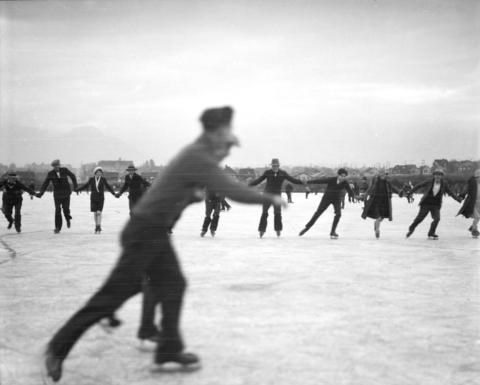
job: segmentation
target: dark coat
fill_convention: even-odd
[[[418,190],[423,189],[423,195],[418,205],[422,205],[429,193],[432,188],[434,183],[434,178],[427,180],[416,185],[412,188],[409,194],[412,194]],[[443,195],[447,194],[456,200],[460,200],[451,190],[445,180],[441,179],[441,185],[439,193],[440,195],[440,206],[441,208]]]
[[[35,191],[27,187],[17,180],[16,179],[13,183],[9,183],[6,179],[5,181],[0,181],[0,188],[4,188],[4,193],[2,199],[5,202],[9,204],[14,204],[22,200],[23,191],[25,191],[32,195],[35,195]]]
[[[150,186],[150,183],[143,178],[139,174],[134,173],[131,178],[129,174],[125,178],[124,184],[120,190],[118,195],[122,195],[125,191],[129,190],[129,198],[137,199],[142,195],[146,188]]]
[[[478,187],[478,183],[476,178],[472,176],[468,181],[467,187],[466,198],[462,206],[457,215],[462,215],[468,218],[473,217],[474,209],[476,203],[478,191],[477,192]]]
[[[104,193],[106,188],[113,196],[115,193],[111,186],[108,183],[106,179],[102,176],[99,181],[98,190],[97,189],[95,181],[95,177],[91,177],[85,184],[79,187],[76,191],[80,191],[84,190],[89,189],[91,193],[90,197],[91,201],[99,201],[104,200]]]
[[[333,202],[340,201],[341,197],[341,191],[346,190],[350,197],[354,197],[354,194],[350,186],[348,181],[344,181],[340,183],[337,183],[337,177],[325,177],[327,178],[322,178],[310,180],[306,183],[311,184],[327,184],[326,190],[322,198],[322,201],[326,201]]]
[[[282,190],[282,185],[285,180],[287,180],[295,184],[302,184],[304,183],[300,180],[290,176],[287,172],[280,169],[277,173],[270,169],[265,171],[260,177],[250,182],[248,186],[254,186],[259,184],[266,179],[265,192],[277,195],[280,195]]]
[[[72,190],[68,181],[68,178],[70,178],[73,184],[75,191],[78,187],[77,182],[75,175],[71,171],[64,167],[60,167],[59,171],[60,177],[58,177],[56,171],[52,170],[48,173],[46,178],[40,189],[39,195],[43,195],[48,186],[51,181],[53,185],[53,190],[54,196],[59,198],[64,197],[70,195]]]
[[[377,189],[376,189],[379,178],[374,176],[369,187],[365,193],[365,203],[363,211],[361,215],[362,219],[366,219],[369,211],[374,200],[376,196],[375,194]],[[400,196],[403,195],[401,191],[394,186],[386,179],[387,196],[388,208],[389,216],[388,217],[389,221],[392,221],[392,205],[391,201],[392,193],[394,192]]]

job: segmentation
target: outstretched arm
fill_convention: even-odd
[[[264,180],[265,180],[267,176],[266,172],[264,172],[261,176],[256,179],[255,179],[248,184],[250,186],[255,186],[259,184]]]
[[[85,190],[89,188],[90,184],[90,178],[86,183],[78,187],[75,191],[77,192]]]
[[[321,178],[313,179],[306,182],[309,184],[324,184],[328,183],[330,178],[326,177],[327,178]]]
[[[70,178],[71,179],[73,184],[74,190],[77,190],[78,186],[77,181],[75,174],[72,173],[69,169],[65,169],[67,174]]]
[[[34,191],[20,182],[17,182],[19,187],[24,191],[25,191],[29,194],[32,195],[36,195],[35,191]]]
[[[108,180],[104,179],[104,183],[106,188],[111,194],[115,196],[115,193],[113,189],[107,181]]]
[[[51,180],[49,175],[47,173],[47,176],[40,189],[38,195],[37,193],[37,197],[41,197],[43,195],[47,188],[50,181]]]
[[[197,162],[196,166],[198,171],[194,173],[198,179],[199,184],[204,185],[210,191],[214,191],[222,196],[228,197],[236,201],[243,203],[258,203],[256,204],[270,203],[275,201],[273,196],[269,194],[262,194],[253,189],[251,189],[241,183],[236,181],[215,164],[212,162]]]
[[[452,197],[454,199],[458,202],[461,202],[462,200],[458,195],[453,192],[452,191],[449,186],[445,181],[444,184],[444,189],[445,193]]]
[[[344,183],[344,187],[348,194],[350,198],[354,198],[354,193],[349,184],[346,180]]]
[[[304,184],[304,182],[302,180],[295,178],[291,176],[287,173],[285,173],[285,178],[292,183],[297,184]]]

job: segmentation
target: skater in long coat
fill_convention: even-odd
[[[68,181],[69,177],[73,184],[74,189],[78,188],[76,177],[70,170],[64,167],[61,167],[60,160],[56,159],[50,165],[54,168],[47,175],[46,179],[41,187],[37,197],[41,198],[51,181],[53,188],[53,194],[55,206],[55,226],[54,233],[60,233],[62,226],[62,209],[66,221],[67,227],[70,229],[72,217],[70,211],[70,198],[72,190]]]
[[[380,170],[376,176],[372,180],[370,185],[365,194],[365,205],[361,217],[365,220],[367,217],[375,219],[374,226],[374,230],[376,238],[380,238],[380,225],[384,218],[388,218],[389,221],[392,221],[392,201],[391,203],[392,193],[397,193],[401,198],[403,195],[403,191],[398,189],[389,182],[388,175],[384,170]]]
[[[24,190],[32,196],[36,193],[16,179],[18,175],[14,172],[9,172],[6,180],[0,182],[0,188],[4,189],[2,200],[3,205],[2,210],[8,222],[8,229],[11,229],[12,225],[14,224],[16,230],[19,234],[21,231],[21,210],[23,199],[22,195]],[[14,216],[11,215],[14,211]]]
[[[100,167],[96,167],[94,170],[94,176],[90,178],[85,184],[81,186],[76,190],[77,192],[88,189],[90,190],[90,210],[94,213],[95,229],[95,233],[100,233],[102,230],[101,226],[102,214],[105,199],[104,195],[105,189],[109,191],[113,196],[117,196],[114,191],[107,181],[103,176],[103,169]]]
[[[143,277],[147,274],[151,279],[151,285],[162,308],[161,335],[155,355],[155,363],[175,362],[185,365],[196,364],[200,360],[195,354],[184,352],[184,345],[179,326],[182,303],[186,282],[175,252],[171,245],[167,230],[193,200],[203,199],[203,189],[208,188],[239,202],[263,204],[268,202],[277,205],[287,205],[280,197],[267,194],[261,194],[235,181],[219,167],[219,163],[229,154],[231,147],[239,144],[230,127],[233,111],[229,106],[205,110],[200,118],[204,130],[199,138],[180,152],[170,163],[161,175],[134,208],[132,215],[121,234],[122,251],[118,262],[103,285],[86,304],[66,322],[48,343],[45,359],[46,375],[57,382],[62,376],[62,364],[82,334],[101,319],[113,313],[127,300],[141,291]]]
[[[124,192],[128,190],[129,194],[128,198],[129,200],[129,205],[130,215],[132,215],[132,209],[140,199],[144,193],[147,187],[151,185],[149,182],[136,173],[137,169],[131,164],[126,170],[128,173],[125,178],[124,184],[120,190],[116,195],[118,199]]]
[[[415,230],[415,229],[425,218],[430,213],[433,219],[428,234],[428,238],[435,240],[439,238],[436,233],[436,229],[440,221],[440,213],[443,195],[447,194],[460,203],[462,199],[453,193],[444,179],[444,172],[440,168],[433,171],[433,178],[420,183],[414,186],[411,190],[409,194],[410,195],[419,190],[423,190],[424,193],[419,203],[420,209],[416,217],[410,226],[406,235],[407,238],[411,236]]]
[[[466,218],[474,218],[469,230],[474,238],[479,236],[478,224],[480,220],[480,196],[479,192],[480,176],[480,169],[477,169],[474,174],[468,181],[467,186],[466,197],[464,202],[460,210],[457,215],[462,215]]]
[[[259,177],[250,182],[248,186],[255,186],[266,180],[264,192],[271,194],[278,196],[281,196],[283,182],[287,180],[292,183],[297,184],[304,184],[304,182],[291,176],[285,171],[280,169],[279,159],[273,158],[271,164],[271,169],[266,171]],[[267,227],[268,211],[272,203],[264,203],[258,229],[260,237],[263,237]],[[276,206],[274,209],[274,229],[276,232],[277,236],[280,236],[283,226],[280,206]]]
[[[310,220],[305,226],[305,228],[299,233],[299,237],[303,235],[308,231],[327,208],[331,205],[333,205],[335,214],[331,229],[330,236],[333,239],[337,239],[338,235],[336,232],[336,228],[339,222],[341,215],[341,194],[342,190],[346,190],[350,197],[354,197],[354,194],[347,180],[348,171],[342,168],[337,171],[337,177],[329,177],[310,180],[306,183],[311,184],[327,184],[326,190],[317,209]]]

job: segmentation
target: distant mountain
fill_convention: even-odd
[[[38,163],[49,162],[54,159],[59,158],[63,163],[78,166],[82,163],[94,162],[99,160],[116,159],[120,158],[137,160],[145,158],[139,151],[118,138],[105,135],[99,128],[92,126],[83,126],[73,128],[65,133],[61,133],[29,127],[22,127],[1,133],[0,140],[0,163],[14,163],[21,165],[34,162]]]

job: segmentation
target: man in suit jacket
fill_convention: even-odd
[[[436,229],[440,221],[440,211],[442,204],[443,195],[447,194],[459,202],[462,200],[457,195],[453,193],[444,179],[444,172],[440,168],[433,171],[433,178],[420,183],[413,187],[409,193],[410,196],[416,191],[422,189],[424,193],[419,203],[420,209],[416,217],[410,226],[406,235],[407,238],[411,236],[416,228],[424,219],[430,213],[433,219],[428,234],[428,239],[436,240],[440,237],[436,234]]]
[[[145,275],[150,277],[150,284],[161,306],[162,315],[161,326],[161,336],[155,355],[155,363],[175,362],[184,365],[196,364],[200,360],[195,354],[184,352],[184,345],[179,326],[182,302],[186,284],[177,256],[171,244],[167,231],[190,203],[203,199],[204,188],[217,192],[239,202],[248,203],[286,205],[280,197],[267,194],[261,194],[233,180],[219,165],[238,141],[232,130],[231,121],[233,114],[233,109],[229,107],[206,109],[200,118],[204,130],[199,138],[180,152],[169,164],[132,211],[132,215],[121,234],[122,251],[118,261],[104,284],[80,310],[70,318],[49,342],[45,358],[46,374],[54,381],[61,379],[63,362],[75,344],[85,331],[103,318],[112,314],[127,300],[141,291],[142,282]]]
[[[303,184],[304,182],[298,179],[292,177],[285,171],[280,169],[279,159],[273,158],[271,164],[271,169],[266,171],[258,178],[250,182],[248,186],[254,186],[259,184],[266,179],[265,189],[263,190],[267,193],[272,194],[277,196],[281,196],[283,182],[287,180],[295,184]],[[260,237],[263,237],[266,230],[267,225],[268,211],[272,203],[268,202],[263,205],[262,212],[258,228]],[[281,206],[274,206],[274,227],[277,235],[279,237],[283,228],[281,212]]]
[[[129,200],[129,204],[130,216],[132,213],[132,209],[142,196],[146,188],[150,186],[151,184],[135,172],[137,169],[133,165],[129,165],[126,170],[128,173],[125,178],[124,184],[120,190],[116,195],[118,199],[125,191],[129,190],[129,194],[128,198]]]
[[[341,202],[342,196],[341,194],[343,190],[347,191],[349,195],[353,200],[354,194],[347,180],[348,173],[346,169],[340,168],[337,173],[337,177],[330,177],[311,180],[306,183],[311,184],[328,184],[325,192],[316,211],[310,220],[305,226],[305,228],[298,234],[301,236],[305,234],[313,225],[316,221],[329,206],[333,205],[335,214],[331,229],[330,236],[333,239],[337,239],[338,235],[336,232],[336,228],[339,222],[341,215]]]
[[[14,172],[9,172],[6,180],[0,182],[0,188],[3,187],[4,191],[2,198],[2,204],[3,202],[2,210],[8,222],[8,229],[11,229],[14,222],[16,231],[19,233],[21,232],[21,210],[23,199],[22,195],[24,191],[28,192],[31,196],[35,195],[35,191],[24,185],[19,181],[17,179],[17,174]],[[13,209],[14,211],[14,217],[12,217]]]
[[[64,167],[61,167],[60,160],[56,159],[51,164],[53,168],[47,175],[46,179],[41,187],[37,197],[41,198],[51,181],[53,188],[53,194],[55,206],[55,226],[54,233],[60,233],[62,226],[62,217],[61,213],[63,211],[67,226],[70,229],[72,217],[70,213],[70,196],[72,191],[68,179],[69,177],[73,184],[74,189],[78,188],[76,177],[70,170]]]

